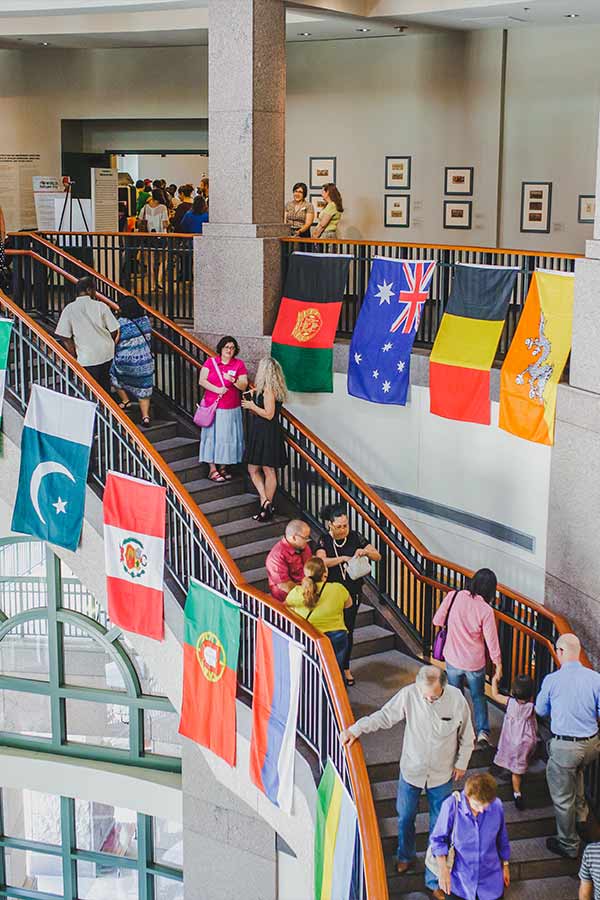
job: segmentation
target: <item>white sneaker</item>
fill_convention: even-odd
[[[482,731],[478,733],[476,741],[478,747],[483,749],[490,746],[490,742],[489,735],[485,732]]]

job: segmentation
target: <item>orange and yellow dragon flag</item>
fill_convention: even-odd
[[[571,349],[574,290],[574,274],[537,270],[533,276],[522,315],[501,371],[499,426],[503,429],[529,441],[553,445],[557,387]]]

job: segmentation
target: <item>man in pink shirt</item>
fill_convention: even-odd
[[[485,694],[486,648],[495,667],[495,674],[501,677],[502,671],[501,652],[494,613],[491,604],[495,598],[497,586],[496,575],[489,569],[479,569],[472,578],[470,590],[452,591],[448,593],[433,619],[433,624],[440,627],[446,625],[447,635],[444,651],[449,684],[463,690],[465,680],[472,696],[478,747],[489,746],[490,727]]]
[[[290,590],[302,581],[304,564],[313,554],[308,544],[310,537],[310,528],[308,524],[300,520],[291,520],[286,527],[285,535],[271,550],[267,556],[266,563],[270,591],[275,600],[284,602]]]

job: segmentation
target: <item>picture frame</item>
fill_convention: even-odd
[[[443,225],[444,229],[460,229],[467,230],[472,228],[472,201],[464,201],[444,200],[443,211]]]
[[[444,192],[446,195],[459,196],[473,196],[474,172],[474,167],[445,167],[444,182]]]
[[[409,190],[411,187],[411,176],[412,156],[385,156],[385,190]]]
[[[325,184],[329,182],[336,184],[336,175],[337,161],[336,157],[329,157],[321,156],[315,157],[311,156],[309,159],[309,184],[311,190],[320,189]]]
[[[552,197],[552,182],[522,182],[521,198],[520,227],[521,233],[550,233],[550,228]]]
[[[384,197],[384,226],[387,228],[406,228],[410,227],[410,195],[404,194],[386,194]]]
[[[313,193],[309,195],[309,200],[313,205],[315,213],[315,224],[316,224],[319,214],[324,207],[325,207],[326,203],[320,193]]]
[[[595,195],[579,195],[578,200],[578,222],[584,224],[593,224],[595,220],[596,204],[596,199]]]

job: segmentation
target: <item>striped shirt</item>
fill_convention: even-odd
[[[583,881],[592,883],[594,890],[594,900],[600,900],[600,842],[595,842],[587,845],[584,852],[579,873],[579,878]]]

